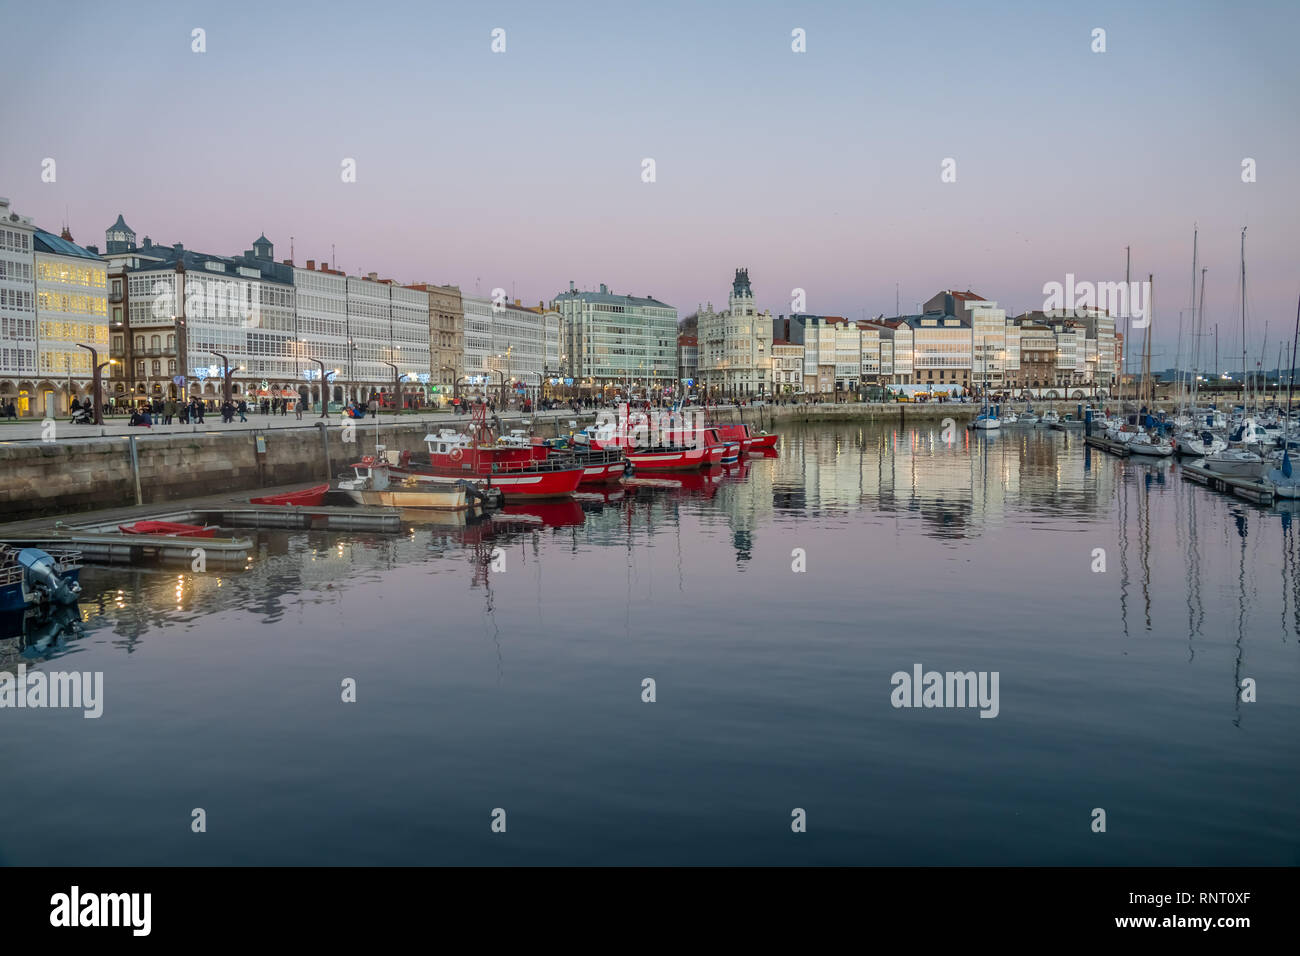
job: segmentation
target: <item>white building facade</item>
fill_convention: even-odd
[[[682,384],[678,380],[678,342],[677,309],[650,296],[643,297],[613,293],[603,282],[597,291],[577,290],[571,281],[568,291],[560,293],[551,301],[551,308],[561,316],[561,358],[565,376],[573,379],[578,389],[606,397],[630,393],[645,397],[675,394]]]
[[[8,199],[0,198],[0,404],[14,403],[17,414],[21,416],[44,414],[43,403],[38,393],[37,358],[38,354],[35,271],[33,250],[35,227],[31,219],[13,212]]]

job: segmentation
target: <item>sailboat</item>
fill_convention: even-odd
[[[1284,435],[1280,467],[1269,471],[1265,478],[1273,485],[1275,496],[1290,499],[1300,498],[1300,480],[1293,472],[1288,439],[1291,422],[1292,397],[1295,379],[1296,351],[1296,338],[1300,336],[1300,300],[1298,300],[1297,311],[1296,332],[1293,338],[1292,364],[1288,389],[1286,418],[1287,434]]]
[[[1207,470],[1234,477],[1260,479],[1267,469],[1267,464],[1262,456],[1244,448],[1227,448],[1207,454],[1202,463]],[[1243,346],[1242,371],[1244,389],[1247,379],[1247,365],[1245,344],[1246,328],[1246,280],[1244,246],[1246,227],[1243,227],[1241,233],[1241,253],[1242,325]],[[1254,426],[1254,421],[1248,418],[1243,424],[1243,429]]]
[[[972,428],[984,430],[996,430],[1002,426],[995,410],[990,408],[988,401],[989,380],[988,373],[988,360],[987,337],[983,338],[983,362],[985,373],[983,403],[981,412],[971,424]]]
[[[1173,439],[1176,454],[1199,457],[1225,450],[1228,446],[1226,441],[1218,437],[1209,428],[1197,424],[1196,403],[1200,377],[1199,360],[1200,342],[1204,324],[1204,270],[1201,271],[1199,306],[1197,296],[1197,267],[1198,235],[1194,228],[1192,275],[1192,320],[1191,325],[1192,355],[1192,367],[1183,396],[1183,401],[1177,420],[1182,426]]]
[[[1151,344],[1151,328],[1148,324],[1144,336],[1143,364],[1141,391],[1142,413],[1146,419],[1135,426],[1122,425],[1117,429],[1107,431],[1107,436],[1124,444],[1130,453],[1152,457],[1170,457],[1173,453],[1173,444],[1166,438],[1149,430],[1149,416],[1145,411],[1154,405],[1154,388],[1150,372]],[[1154,290],[1148,296],[1148,313],[1154,322]],[[1148,276],[1148,287],[1153,288],[1153,276]]]

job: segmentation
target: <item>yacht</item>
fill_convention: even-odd
[[[1264,475],[1269,465],[1259,454],[1238,448],[1227,448],[1220,451],[1207,454],[1202,461],[1203,467],[1210,471],[1230,477],[1250,479],[1258,479]]]
[[[1139,431],[1132,434],[1131,439],[1125,444],[1131,454],[1153,457],[1168,457],[1174,453],[1174,445],[1168,438],[1143,431]]]
[[[1041,423],[1049,426],[1059,422],[1060,418],[1059,414],[1053,409],[1049,409],[1043,413],[1039,420]]]
[[[1174,445],[1177,454],[1198,457],[1223,451],[1228,447],[1226,441],[1216,436],[1209,430],[1196,431],[1188,428],[1174,437]]]

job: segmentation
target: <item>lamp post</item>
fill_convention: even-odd
[[[116,359],[110,359],[102,363],[98,362],[97,350],[90,346],[78,343],[78,347],[85,349],[91,353],[93,372],[94,424],[103,426],[102,373],[103,368],[116,363]]]
[[[497,374],[501,376],[501,381],[500,392],[502,400],[502,404],[504,407],[505,397],[505,373],[499,369],[488,369],[488,372]]]
[[[458,398],[459,394],[458,390],[459,386],[460,376],[456,376],[456,370],[453,366],[445,365],[439,366],[439,371],[447,370],[453,372],[453,399]]]
[[[394,410],[395,414],[399,411],[401,406],[400,385],[400,378],[397,364],[385,361],[380,364],[385,364],[393,370],[394,376]]]
[[[309,358],[305,360],[315,363],[319,366],[320,382],[320,393],[322,409],[320,418],[326,420],[328,403],[326,392],[327,383],[325,366],[322,360]]]
[[[537,375],[539,382],[538,389],[534,403],[534,411],[541,402],[541,395],[544,381],[542,372],[530,372],[526,371],[521,373],[521,375]]]
[[[232,398],[232,393],[231,378],[233,370],[230,366],[228,357],[226,355],[210,350],[210,353],[222,359],[223,363],[223,404],[231,402]]]
[[[345,404],[351,399],[349,395],[351,388],[355,386],[355,356],[358,347],[353,339],[349,336],[348,341],[349,348],[348,357],[348,370],[347,383],[344,396]]]

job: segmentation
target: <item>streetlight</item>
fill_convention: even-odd
[[[325,390],[327,385],[326,374],[326,370],[323,361],[318,359],[306,358],[307,361],[315,363],[319,366],[320,384],[320,392],[322,409],[320,418],[323,419],[327,418],[327,409],[328,403]]]
[[[439,365],[439,371],[447,370],[453,372],[453,399],[459,398],[459,394],[458,390],[461,376],[456,375],[456,371],[455,367],[447,365]]]
[[[400,378],[398,368],[396,364],[382,360],[381,364],[385,364],[393,370],[394,376],[394,407],[395,415],[400,409],[401,402],[400,391]]]
[[[107,366],[117,364],[116,359],[110,359],[102,363],[98,363],[97,349],[77,342],[78,347],[85,349],[91,353],[93,370],[94,421],[95,425],[103,425],[102,376],[102,369]]]
[[[210,350],[210,353],[222,359],[223,363],[223,403],[230,403],[232,399],[232,394],[231,377],[233,370],[230,366],[228,357],[226,355]]]
[[[351,388],[355,386],[355,356],[358,347],[353,338],[349,337],[348,340],[349,349],[348,358],[348,367],[347,386],[345,389],[345,405],[347,400],[350,400],[349,395]]]

